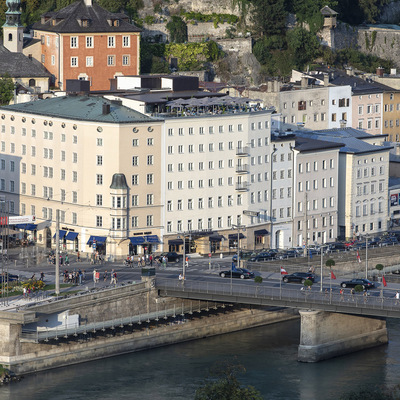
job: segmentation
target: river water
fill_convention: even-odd
[[[343,392],[355,390],[359,387],[369,388],[378,385],[394,385],[400,383],[400,320],[388,320],[389,344],[314,364],[297,363],[297,348],[299,340],[299,321],[291,321],[234,333],[101,360],[26,376],[21,382],[0,387],[0,400],[7,400],[120,400],[131,399],[150,400],[169,399],[186,400],[193,399],[196,388],[202,384],[209,371],[216,363],[236,357],[237,362],[246,367],[246,373],[240,376],[240,381],[245,385],[254,385],[262,394],[264,399],[338,399]]]

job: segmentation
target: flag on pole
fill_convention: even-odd
[[[386,280],[384,276],[382,276],[382,282],[384,287],[388,286],[387,285],[387,284]]]
[[[285,275],[288,274],[286,270],[282,267],[281,266],[280,271],[281,275]]]
[[[331,279],[336,279],[336,277],[333,272],[332,270],[331,272]]]
[[[361,262],[361,258],[359,254],[359,252],[357,249],[357,259],[360,264]]]

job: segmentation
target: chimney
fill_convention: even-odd
[[[383,77],[384,73],[384,68],[380,67],[379,66],[376,70],[376,75],[380,76],[378,77]]]
[[[84,0],[85,5],[88,7],[92,7],[92,0]]]
[[[329,84],[329,74],[324,74],[324,86],[328,86]]]
[[[103,102],[102,109],[102,114],[105,115],[109,114],[110,112],[110,104],[104,103]]]
[[[302,76],[301,79],[301,88],[304,89],[308,87],[308,77],[304,76]]]

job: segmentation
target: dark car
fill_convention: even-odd
[[[155,258],[155,259],[160,261],[161,263],[164,256],[167,257],[168,262],[175,262],[177,263],[181,261],[183,257],[175,252],[170,252],[166,253],[163,253]]]
[[[304,283],[307,279],[312,281],[313,283],[315,280],[315,275],[311,273],[307,272],[295,272],[295,273],[287,275],[284,275],[282,279],[284,283],[293,282],[299,282]]]
[[[374,283],[366,279],[350,279],[352,280],[342,282],[340,285],[340,286],[344,288],[348,287],[349,288],[353,288],[358,285],[361,285],[365,291],[365,289],[370,289],[375,287]]]
[[[276,255],[276,258],[281,259],[291,258],[295,257],[299,257],[301,255],[296,251],[298,250],[290,250],[290,249]]]
[[[237,268],[233,270],[223,271],[220,272],[219,275],[224,278],[227,277],[231,277],[231,272],[232,274],[232,278],[236,278],[245,279],[253,278],[255,277],[254,273],[243,268]]]
[[[3,273],[0,274],[0,282],[2,283],[3,281],[6,282],[18,281],[19,280],[19,276],[3,272]]]
[[[275,253],[271,252],[262,252],[250,258],[249,261],[254,262],[262,262],[271,260],[275,259]]]

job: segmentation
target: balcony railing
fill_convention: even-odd
[[[236,148],[236,155],[239,156],[248,156],[249,154],[249,147],[247,146],[243,146],[245,147],[240,147]]]
[[[249,171],[249,166],[246,164],[242,165],[236,165],[236,173],[243,174],[248,173]]]
[[[247,191],[248,189],[248,182],[237,182],[235,187],[237,191]]]

